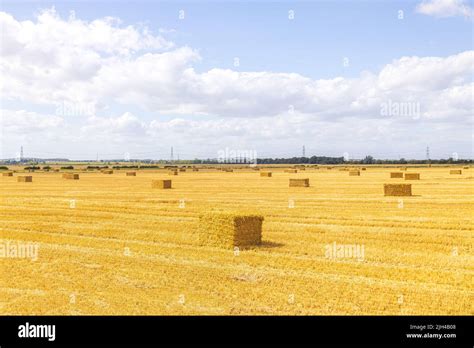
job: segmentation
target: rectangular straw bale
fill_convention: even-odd
[[[297,173],[297,169],[285,169],[284,172],[287,173]]]
[[[199,217],[199,226],[198,231],[199,243],[203,245],[227,248],[252,246],[261,244],[263,216],[241,213],[218,213],[213,212],[204,214]]]
[[[420,174],[418,173],[405,173],[405,177],[404,175],[405,180],[420,180]]]
[[[126,176],[136,176],[136,172],[126,172]]]
[[[11,172],[6,172],[2,173],[2,176],[13,176],[13,173]]]
[[[178,175],[178,172],[174,170],[171,170],[167,172],[169,173],[167,174],[172,175]]]
[[[101,172],[104,174],[113,174],[113,170],[102,170]]]
[[[167,189],[171,189],[172,187],[172,180],[152,180],[152,188]]]
[[[75,180],[79,180],[79,174],[71,173],[63,173],[62,177],[65,179]]]
[[[403,178],[404,176],[404,174],[400,172],[390,172],[390,178]]]
[[[260,176],[263,177],[272,177],[272,172],[260,172]]]
[[[179,171],[182,172],[186,172],[186,168],[179,168]]]
[[[309,178],[305,178],[303,179],[289,179],[289,187],[309,187]]]
[[[411,184],[384,184],[384,195],[387,196],[411,196],[412,194],[411,188]]]
[[[18,182],[32,182],[32,176],[18,176],[17,179]]]
[[[450,170],[450,173],[451,175],[456,174],[462,174],[462,170]]]
[[[358,170],[350,170],[349,172],[349,176],[360,176],[360,171]]]

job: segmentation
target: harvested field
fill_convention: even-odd
[[[118,170],[108,176],[97,172],[83,172],[79,181],[63,180],[58,173],[35,173],[33,182],[25,184],[0,175],[0,239],[1,243],[39,243],[37,260],[0,258],[0,312],[4,315],[137,314],[176,315],[269,314],[292,315],[429,315],[474,315],[473,194],[474,182],[472,177],[449,174],[450,167],[410,168],[422,175],[423,181],[411,182],[413,195],[404,197],[384,196],[383,187],[396,167],[367,166],[367,171],[357,180],[341,173],[336,165],[332,171],[307,168],[303,174],[297,173],[294,178],[311,180],[311,187],[303,188],[288,187],[289,177],[283,168],[263,167],[263,171],[272,171],[272,180],[264,180],[251,169],[236,170],[232,175],[210,168],[173,177],[173,189],[158,190],[151,187],[151,181],[166,175],[164,170],[139,170],[133,181]],[[230,246],[200,245],[200,216],[211,212],[246,215],[245,211],[264,217],[260,244],[237,250]],[[363,258],[338,258],[328,254],[333,246],[364,246]]]

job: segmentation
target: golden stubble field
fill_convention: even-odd
[[[472,168],[459,175],[449,175],[449,167],[409,168],[408,172],[420,172],[421,180],[411,181],[414,197],[383,197],[383,183],[408,183],[402,179],[389,179],[389,172],[400,170],[370,166],[358,177],[337,169],[309,169],[292,174],[273,168],[273,177],[260,177],[258,172],[249,169],[231,172],[210,171],[186,172],[171,177],[163,171],[138,170],[136,177],[125,176],[125,171],[116,171],[111,175],[94,172],[79,172],[81,180],[64,180],[59,173],[32,173],[33,183],[17,182],[18,172],[12,177],[0,177],[0,243],[39,243],[37,260],[8,257],[0,258],[0,314],[68,315],[105,314],[185,315],[256,314],[306,315],[409,314],[474,314],[474,265],[473,232],[474,192]],[[195,240],[199,213],[213,211],[238,211],[243,209],[264,215],[263,245],[247,250],[234,250],[199,246]],[[338,245],[362,248],[364,257],[328,257],[328,248]],[[173,180],[173,190],[151,189],[151,180],[160,178]],[[310,178],[310,187],[288,187],[288,178]]]

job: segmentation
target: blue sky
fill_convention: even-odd
[[[138,32],[146,26],[152,34],[172,43],[168,49],[149,47],[130,53],[123,61],[137,60],[148,54],[158,55],[187,47],[194,52],[185,54],[183,66],[160,69],[178,72],[171,80],[182,79],[187,67],[193,69],[192,82],[211,90],[200,96],[193,90],[179,103],[180,84],[169,86],[178,94],[162,97],[168,90],[155,94],[144,87],[143,95],[137,92],[101,91],[96,99],[99,72],[107,70],[111,53],[101,53],[101,66],[96,76],[90,76],[89,83],[79,85],[85,91],[79,95],[58,90],[61,97],[34,96],[27,98],[28,90],[2,94],[4,117],[32,117],[43,122],[49,115],[56,118],[45,128],[24,130],[20,138],[7,136],[22,129],[8,120],[9,134],[3,133],[3,157],[13,157],[22,141],[38,156],[52,151],[60,143],[66,157],[92,157],[100,143],[96,138],[114,137],[106,152],[113,155],[124,153],[164,156],[171,142],[189,157],[212,156],[224,147],[254,149],[263,156],[298,156],[304,143],[309,154],[338,155],[349,152],[358,157],[368,154],[378,157],[396,157],[423,158],[426,145],[432,146],[433,157],[446,157],[455,153],[472,158],[472,101],[466,100],[466,91],[472,90],[472,56],[458,56],[473,49],[472,16],[461,14],[462,10],[472,8],[472,2],[457,0],[427,0],[428,8],[417,10],[422,1],[338,1],[272,2],[236,1],[227,3],[202,1],[186,2],[117,1],[45,2],[3,1],[1,10],[13,17],[16,22],[33,21],[42,10],[55,8],[56,22],[66,23],[71,9],[84,25],[106,17],[120,17],[120,29],[132,25]],[[380,106],[390,100],[396,103],[420,103],[422,114],[408,119],[393,118],[389,120],[380,118]],[[62,99],[66,102],[99,105],[92,116],[68,118],[53,114]],[[390,74],[390,63],[409,79],[420,71],[416,64],[425,69],[418,80],[426,78],[427,83],[412,81],[393,82],[400,74]],[[246,107],[246,86],[262,86],[253,93],[259,96]],[[71,143],[59,133],[78,129],[84,131]],[[160,78],[149,81],[145,73],[142,77],[145,86],[168,87]],[[264,109],[273,107],[279,93],[284,94],[282,105],[267,114]],[[37,87],[56,95],[50,78],[45,86],[38,82]],[[459,67],[445,74],[450,55]],[[354,141],[336,139],[335,135],[349,133]],[[99,124],[107,130],[93,138],[87,138],[91,131],[101,132]],[[14,51],[20,61],[26,59],[26,51]],[[432,57],[440,59],[432,68],[425,68]],[[158,140],[167,144],[159,150],[152,145]],[[439,102],[444,95],[454,98],[439,106]],[[342,86],[327,82],[340,77]],[[296,113],[284,114],[289,107],[296,108]],[[19,85],[17,73],[12,72],[11,78]],[[431,86],[429,73],[439,84]],[[209,71],[216,71],[216,77],[208,78]],[[288,18],[290,9],[294,11],[294,20]],[[179,10],[184,10],[184,19],[179,19]],[[45,66],[35,66],[33,71],[41,71]],[[340,95],[339,89],[348,90],[347,95]],[[56,48],[69,39],[61,38]],[[379,133],[368,139],[367,132]],[[409,62],[401,61],[402,57],[411,57]],[[107,133],[117,125],[116,133]],[[260,73],[271,73],[263,79]],[[23,40],[19,33],[14,40]],[[128,125],[138,133],[129,132]],[[91,54],[89,47],[82,53]],[[274,86],[272,93],[264,91]],[[309,94],[300,98],[301,91]],[[348,110],[338,107],[347,104]],[[216,85],[222,90],[214,91]]]

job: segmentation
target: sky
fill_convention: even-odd
[[[54,2],[21,0],[0,2],[0,111],[0,158],[18,158],[21,145],[26,157],[60,157],[73,159],[170,158],[170,147],[180,159],[214,158],[225,149],[238,152],[253,151],[259,157],[301,157],[303,145],[307,155],[362,158],[368,155],[378,158],[426,158],[426,147],[430,148],[430,158],[472,158],[474,96],[473,1],[454,0],[378,1],[216,1],[102,1]]]

